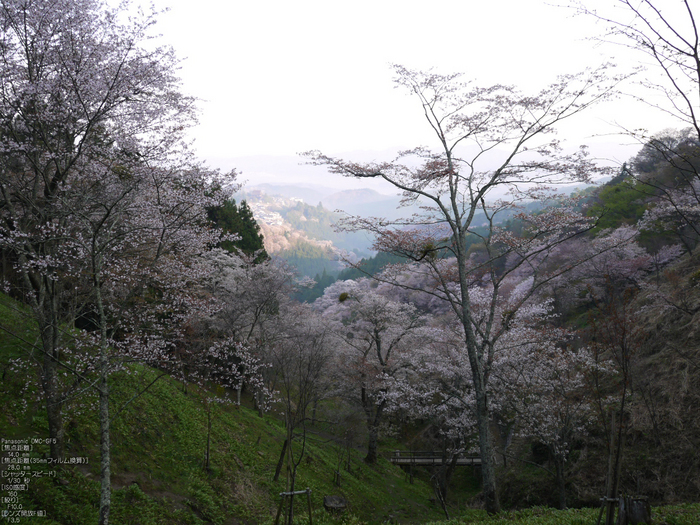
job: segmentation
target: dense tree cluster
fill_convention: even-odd
[[[170,48],[145,48],[154,14],[131,18],[124,6],[112,9],[92,0],[47,2],[7,0],[1,3],[0,98],[0,243],[12,266],[5,276],[11,290],[30,306],[40,333],[40,373],[54,460],[64,458],[63,406],[83,390],[97,391],[99,400],[101,479],[100,523],[108,523],[110,504],[110,376],[137,360],[177,374],[178,352],[189,319],[210,313],[213,302],[200,292],[202,279],[211,271],[201,255],[219,242],[222,236],[207,220],[206,210],[222,205],[220,175],[197,164],[185,147],[183,131],[194,119],[193,99],[178,92],[177,62]],[[75,324],[86,329],[77,336],[68,329]]]

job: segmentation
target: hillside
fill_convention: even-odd
[[[637,323],[643,343],[632,359],[634,384],[640,400],[631,409],[633,436],[630,442],[630,465],[626,473],[628,485],[637,484],[641,491],[659,499],[694,499],[700,492],[700,457],[697,453],[700,442],[700,420],[697,416],[697,408],[700,404],[700,256],[696,254],[677,263],[659,277],[659,286],[641,291],[632,306],[638,316]],[[640,469],[655,473],[653,479],[635,480]]]
[[[284,474],[278,482],[271,481],[286,432],[275,410],[261,419],[251,408],[210,402],[215,394],[175,380],[155,370],[134,366],[129,373],[112,377],[114,401],[112,460],[113,504],[111,522],[117,524],[248,524],[271,523],[279,504],[279,493],[285,490]],[[323,508],[323,495],[341,495],[349,501],[349,513],[368,523],[383,523],[392,518],[403,523],[419,523],[438,518],[443,514],[433,502],[431,486],[419,478],[411,485],[402,471],[383,459],[375,466],[367,466],[354,446],[348,449],[341,435],[334,436],[333,426],[318,424],[307,434],[307,450],[298,474],[297,487],[310,488],[315,523],[336,523]],[[67,458],[85,458],[85,463],[31,468],[40,477],[32,478],[26,491],[19,491],[17,503],[24,510],[45,510],[47,518],[22,519],[19,523],[41,523],[45,525],[91,524],[96,522],[99,496],[99,442],[94,395],[89,392],[66,405]],[[47,434],[45,413],[39,400],[27,343],[37,337],[20,306],[0,295],[0,364],[3,379],[0,394],[0,435],[7,440],[45,438]],[[208,420],[211,416],[211,464],[208,471],[204,466]],[[49,448],[44,443],[35,445],[29,457],[45,458]],[[119,408],[154,380],[151,387],[119,413]],[[298,500],[299,517],[308,515],[306,502]],[[340,468],[340,486],[334,484],[334,472]]]
[[[616,364],[622,356],[628,372],[628,393],[625,419],[621,425],[624,432],[620,473],[620,492],[624,494],[644,494],[657,504],[696,500],[700,490],[700,460],[697,451],[700,446],[700,422],[697,417],[697,408],[700,404],[700,268],[700,255],[687,256],[657,275],[653,275],[636,287],[633,293],[618,296],[619,304],[597,313],[593,307],[582,316],[590,325],[583,329],[581,344],[592,344],[590,339],[603,335],[623,344],[614,355],[606,352],[600,359],[612,359]],[[600,496],[607,469],[608,437],[602,427],[589,428],[576,443],[567,468],[567,491],[572,494],[571,505],[594,506]],[[550,501],[555,488],[550,478],[529,484],[513,463],[509,472],[505,469],[503,491],[508,494],[509,503],[518,506],[533,497]],[[519,458],[547,466],[548,456],[533,440],[520,442],[515,441],[511,453]],[[619,403],[619,382],[605,384],[597,395],[607,403]],[[608,316],[606,320],[600,322],[600,314]]]
[[[464,53],[476,31],[444,31],[444,11],[402,5],[401,23],[344,3],[342,15],[290,3],[252,15],[211,17],[201,4],[185,21],[186,32],[157,29],[163,6],[135,10],[130,2],[3,0],[0,12],[0,144],[0,523],[65,525],[423,525],[602,525],[669,525],[700,525],[700,195],[699,16],[685,0],[671,13],[657,0],[606,2],[566,2],[584,20],[579,37],[618,44],[620,68],[565,49],[566,38],[522,23],[537,10],[522,2],[466,19],[525,48],[502,14],[543,40],[551,71],[512,60],[493,77],[497,45],[480,50],[485,69]],[[387,49],[353,37],[359,27],[417,58],[410,48],[433,42],[469,60],[473,81],[435,61],[429,70],[393,61],[386,72],[404,99],[388,100],[373,62]],[[177,36],[194,45],[193,27],[208,26],[210,37],[226,35],[228,48],[249,49],[225,68],[181,68]],[[607,122],[615,122],[615,142],[636,143],[639,152],[622,164],[601,156],[595,142],[611,133]],[[256,152],[234,168],[213,159]],[[233,31],[215,31],[210,22],[242,21]],[[306,68],[303,83],[278,81]],[[251,178],[276,183],[242,189]],[[609,176],[607,184],[591,189],[587,183]],[[300,157],[266,155],[301,150]],[[282,36],[282,50],[269,35]]]

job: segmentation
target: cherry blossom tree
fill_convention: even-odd
[[[688,137],[689,128],[684,134],[686,138],[672,148],[665,146],[666,142],[656,137],[649,140],[646,145],[656,149],[656,156],[661,158],[647,172],[638,167],[634,174],[635,188],[641,193],[647,195],[650,203],[639,224],[641,228],[649,230],[661,230],[669,232],[678,237],[688,253],[693,253],[700,241],[700,157],[700,137]],[[641,163],[636,162],[637,167]]]
[[[353,281],[339,281],[328,287],[314,306],[319,310],[323,308],[322,317],[335,323],[334,328],[339,345],[337,352],[338,361],[344,372],[345,397],[353,400],[363,410],[368,432],[368,441],[366,462],[373,463],[377,461],[379,430],[391,405],[392,391],[396,391],[396,384],[405,380],[408,355],[418,344],[422,326],[427,320],[417,313],[415,307],[409,304],[392,301],[369,288],[367,279],[358,283]]]
[[[87,305],[93,314],[94,330],[88,330],[88,337],[99,350],[96,366],[101,438],[102,496],[99,521],[107,523],[110,503],[110,376],[130,362],[139,361],[172,373],[177,362],[174,350],[189,317],[209,313],[211,305],[207,297],[201,296],[200,283],[209,270],[201,256],[220,237],[206,222],[206,208],[220,199],[198,169],[185,166],[164,169],[157,166],[134,165],[127,175],[110,167],[102,172],[95,166],[86,178],[75,178],[72,188],[59,195],[67,213],[66,228],[71,235],[65,243],[73,257],[74,266],[84,278]]]
[[[543,347],[548,355],[561,365],[564,375],[549,376],[551,380],[538,386],[535,400],[551,398],[551,393],[542,387],[548,384],[561,394],[563,404],[550,401],[554,410],[548,413],[555,424],[568,423],[560,426],[558,435],[550,432],[557,427],[548,423],[539,429],[533,427],[534,434],[550,447],[554,457],[561,505],[565,496],[563,474],[567,448],[561,440],[570,439],[581,425],[595,413],[608,438],[608,472],[606,494],[609,498],[617,497],[623,456],[623,440],[635,402],[633,392],[646,404],[652,391],[643,374],[639,375],[640,353],[644,344],[644,331],[638,320],[640,313],[635,298],[640,291],[646,296],[644,310],[657,308],[663,296],[654,274],[679,257],[681,250],[679,246],[664,246],[652,256],[637,243],[638,229],[632,226],[623,226],[614,230],[601,231],[596,238],[579,239],[572,248],[586,258],[563,278],[552,281],[550,290],[560,304],[564,303],[570,310],[583,304],[587,310],[587,347],[573,353],[558,345],[551,351]],[[588,403],[582,395],[582,380],[585,376],[589,385]],[[535,402],[534,411],[528,410],[528,419],[537,416]],[[608,520],[611,520],[612,506],[608,504]],[[549,428],[549,436],[538,433]],[[528,392],[527,385],[520,385],[523,391]]]
[[[612,300],[599,305],[598,311],[592,311],[589,317],[589,329],[592,341],[591,346],[596,362],[612,362],[617,376],[615,387],[610,397],[604,396],[600,388],[603,382],[601,371],[595,368],[594,375],[595,386],[599,396],[595,399],[608,439],[608,469],[606,479],[606,495],[608,499],[606,506],[606,524],[612,525],[615,511],[613,500],[619,493],[621,470],[624,459],[624,437],[629,427],[629,406],[634,388],[633,377],[633,370],[643,343],[644,336],[641,326],[635,322],[635,314],[632,304],[634,293],[633,289],[627,289]]]
[[[263,336],[264,325],[279,314],[283,302],[296,289],[294,270],[283,261],[270,259],[259,262],[257,252],[250,255],[242,254],[233,254],[223,251],[212,251],[207,256],[213,269],[209,290],[225,305],[218,314],[216,322],[217,328],[243,341],[249,341]]]
[[[389,412],[395,417],[428,425],[421,436],[429,442],[433,450],[437,448],[442,454],[442,464],[434,468],[431,476],[436,497],[449,520],[449,515],[447,504],[448,486],[460,455],[477,451],[478,435],[475,416],[476,406],[468,359],[462,348],[463,337],[453,318],[432,319],[430,325],[421,329],[421,343],[406,356],[406,371],[400,381],[393,381],[387,392]]]
[[[518,434],[536,439],[548,448],[554,468],[559,508],[566,508],[566,465],[574,441],[582,436],[593,420],[594,407],[587,390],[589,375],[593,369],[604,365],[594,361],[592,354],[588,348],[573,349],[571,343],[576,335],[567,330],[552,325],[551,300],[537,302],[522,310],[517,320],[518,326],[510,331],[500,342],[501,347],[494,362],[494,378],[492,386],[497,412],[510,414],[514,431]]]
[[[287,492],[291,494],[288,501],[287,523],[293,523],[293,503],[297,471],[306,451],[306,426],[310,419],[309,412],[314,403],[328,391],[328,370],[332,363],[331,354],[331,335],[328,323],[306,305],[288,305],[277,326],[280,333],[276,340],[270,343],[269,354],[270,361],[278,379],[280,394],[284,409],[286,435],[274,479],[277,480],[285,458],[287,467]]]
[[[259,398],[259,411],[268,410],[275,399],[277,393],[269,388],[264,374],[270,364],[260,359],[243,343],[233,337],[207,341],[207,347],[198,351],[196,355],[188,355],[187,364],[190,368],[190,379],[194,375],[196,381],[201,384],[208,385],[214,384],[223,390],[223,394],[218,393],[206,399],[207,415],[207,441],[204,465],[206,470],[210,470],[211,450],[211,425],[213,409],[218,404],[233,402],[240,406],[240,392],[244,384],[249,385]],[[231,390],[237,392],[237,397],[234,401],[227,393]]]
[[[698,118],[698,96],[700,92],[700,52],[699,48],[700,34],[697,24],[697,7],[690,0],[679,0],[671,3],[654,0],[615,0],[602,8],[594,10],[583,2],[575,1],[570,3],[581,14],[593,17],[606,25],[606,31],[601,40],[630,48],[646,58],[646,73],[641,83],[662,97],[645,97],[639,94],[639,100],[673,116],[683,123],[683,127],[691,126],[696,136],[700,137],[700,122]]]
[[[597,169],[587,160],[585,148],[567,155],[553,134],[557,125],[610,95],[612,88],[602,69],[563,77],[534,95],[525,95],[512,86],[479,87],[461,80],[460,76],[414,71],[395,65],[396,84],[417,99],[436,140],[437,150],[421,147],[400,153],[394,161],[363,164],[330,157],[319,152],[306,152],[311,162],[350,177],[383,179],[402,192],[406,203],[419,202],[424,212],[400,221],[355,218],[345,223],[348,228],[369,230],[377,235],[376,249],[404,256],[415,263],[415,269],[432,277],[432,285],[425,291],[447,302],[462,326],[463,348],[469,360],[475,397],[485,505],[490,514],[499,511],[490,426],[491,413],[488,386],[497,342],[520,307],[552,276],[546,264],[551,248],[587,226],[588,221],[575,211],[575,203],[561,199],[559,206],[533,216],[521,211],[517,218],[525,223],[525,235],[517,236],[498,225],[500,215],[528,201],[546,199],[553,185],[573,180],[586,181]],[[512,276],[527,269],[531,273],[524,292],[510,310],[498,311],[503,290]],[[478,316],[471,302],[478,293],[486,296],[488,306]],[[480,252],[469,251],[467,240],[476,235],[481,245]]]
[[[296,290],[297,286],[294,269],[283,261],[267,258],[261,259],[259,253],[246,254],[244,253],[234,254],[221,250],[215,250],[205,255],[211,270],[207,288],[220,304],[220,308],[211,319],[211,328],[223,336],[243,343],[260,362],[271,365],[260,372],[267,377],[267,385],[272,383],[276,372],[269,352],[279,337],[285,322],[284,312],[290,308],[290,295]],[[265,405],[267,396],[267,388],[262,390],[251,383],[257,406],[261,412]],[[237,385],[237,401],[239,404],[242,388],[248,382],[244,380]]]
[[[62,458],[64,432],[61,419],[62,398],[57,376],[61,363],[60,348],[62,315],[61,294],[65,291],[58,278],[64,269],[63,233],[68,218],[61,195],[70,189],[76,178],[87,176],[95,164],[120,152],[125,157],[161,155],[182,136],[181,127],[192,120],[192,99],[179,94],[175,72],[177,63],[170,48],[145,49],[141,46],[155,18],[151,14],[125,22],[122,8],[110,9],[93,0],[62,0],[54,2],[3,0],[0,11],[1,44],[0,51],[0,211],[2,215],[1,240],[3,246],[14,254],[20,285],[39,325],[44,358],[42,384],[47,407],[52,457]]]
[[[596,365],[588,349],[573,350],[570,345],[575,335],[569,331],[555,326],[556,319],[552,312],[552,299],[544,299],[537,295],[521,306],[510,320],[508,329],[496,342],[489,389],[493,421],[504,428],[501,446],[498,450],[506,459],[508,446],[514,434],[537,439],[549,449],[554,467],[552,473],[556,480],[560,507],[566,505],[565,475],[566,465],[573,441],[580,436],[593,417],[593,405],[586,390],[588,373]],[[446,325],[433,328],[429,343],[411,354],[410,363],[415,375],[411,380],[400,383],[394,395],[409,417],[430,422],[447,446],[445,452],[445,467],[439,474],[438,495],[444,502],[450,473],[449,465],[460,453],[477,450],[476,402],[468,357],[461,350],[461,327],[452,320],[444,318]],[[498,317],[511,310],[527,286],[516,286],[502,296],[498,309]],[[487,295],[475,290],[472,305],[477,316],[488,309]]]
[[[98,379],[80,376],[100,393],[101,464],[100,524],[108,524],[110,503],[109,416],[109,376],[135,358],[167,369],[172,361],[175,341],[182,335],[177,327],[197,308],[206,306],[207,301],[192,292],[206,271],[199,255],[219,240],[206,221],[206,208],[222,203],[211,182],[215,175],[197,165],[187,155],[182,131],[194,121],[193,99],[179,93],[177,62],[170,48],[145,46],[156,14],[128,15],[125,3],[114,9],[94,0],[61,0],[54,2],[2,0],[0,18],[0,244],[15,258],[16,289],[31,307],[40,331],[43,352],[42,383],[54,458],[62,458],[64,434],[61,409],[67,397],[60,390],[58,371],[69,366],[64,356],[67,345],[61,331],[62,322],[72,324],[77,318],[65,318],[64,295],[76,287],[84,295],[80,309],[87,332],[70,346],[99,348],[97,358],[87,367]]]
[[[579,261],[569,272],[550,281],[547,287],[547,294],[555,298],[555,306],[558,312],[566,315],[582,305],[590,306],[596,303],[607,304],[615,300],[628,290],[653,289],[661,271],[681,255],[682,249],[679,245],[662,246],[654,253],[650,253],[638,243],[640,229],[635,226],[622,226],[616,229],[600,231],[596,236],[582,237],[558,247],[557,253],[552,257],[555,264],[566,265],[574,261]],[[656,279],[650,279],[655,275]]]

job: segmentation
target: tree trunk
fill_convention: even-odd
[[[608,449],[608,463],[606,481],[606,496],[607,500],[604,506],[606,514],[606,518],[605,525],[613,525],[614,519],[614,504],[610,501],[614,497],[613,486],[613,464],[615,436],[614,430],[615,424],[615,412],[611,411],[610,438]]]
[[[288,444],[288,440],[286,439],[285,438],[280,456],[273,479],[274,482],[278,481],[279,476],[281,472],[284,462],[285,455],[287,448]]]
[[[290,423],[287,431],[288,435],[287,439],[288,443],[287,449],[288,459],[288,463],[287,467],[288,471],[288,492],[290,492],[289,501],[288,525],[293,525],[294,515],[294,509],[293,505],[295,486],[297,465],[294,462],[292,447],[293,430]]]
[[[444,486],[444,482],[442,468],[444,467],[440,467],[440,472],[438,472],[434,480],[434,491],[437,499],[445,515],[445,520],[450,520],[449,514],[446,501],[446,487]]]
[[[100,374],[99,397],[100,439],[101,463],[101,486],[99,516],[99,525],[108,525],[111,501],[111,461],[110,438],[109,391],[109,345],[107,327],[107,320],[102,299],[101,288],[101,260],[93,260],[93,284],[100,324],[100,353],[99,370]]]
[[[476,400],[476,419],[479,439],[482,479],[482,488],[485,508],[488,514],[496,514],[500,512],[500,503],[498,497],[495,470],[495,460],[492,447],[492,442],[490,425],[491,421],[488,403],[488,394],[484,371],[485,363],[485,353],[488,349],[478,349],[471,322],[469,311],[470,306],[466,276],[460,275],[462,290],[462,321],[466,336],[466,349],[468,354]],[[460,273],[464,272],[460,268]]]
[[[500,512],[500,503],[498,497],[495,472],[495,467],[491,442],[490,421],[487,404],[486,391],[477,392],[477,421],[479,437],[482,478],[482,486],[485,508],[489,514],[495,514]]]
[[[294,517],[294,509],[293,505],[295,484],[295,472],[291,475],[291,480],[289,502],[289,509],[287,525],[293,525]],[[295,471],[296,468],[292,469]]]
[[[263,418],[264,414],[264,405],[263,401],[261,397],[263,393],[257,392],[255,396],[257,406],[258,416],[259,418]]]
[[[450,462],[444,465],[443,466],[444,470],[443,477],[444,491],[444,495],[445,501],[447,498],[448,488],[453,474],[456,468],[458,462],[459,456],[453,453],[450,459]]]
[[[212,412],[211,400],[208,404],[208,409],[207,413],[208,417],[207,426],[207,439],[206,450],[205,465],[205,469],[208,473],[210,469],[210,452],[211,430],[211,410]]]
[[[265,406],[263,398],[262,399],[263,394],[259,391],[253,391],[253,409],[257,411],[258,417],[262,418],[264,415],[264,406]],[[240,390],[239,395],[238,402],[240,406]]]
[[[567,506],[567,500],[565,484],[565,469],[564,458],[558,455],[554,456],[558,502],[558,508],[563,511]]]
[[[495,461],[492,448],[490,424],[490,412],[488,404],[487,379],[488,352],[490,348],[478,345],[472,324],[469,290],[469,281],[466,269],[467,265],[466,230],[456,237],[456,252],[458,267],[460,289],[461,307],[459,314],[465,337],[465,345],[469,361],[476,400],[476,419],[479,437],[479,442],[482,478],[482,486],[485,508],[488,514],[496,514],[500,511],[495,472]],[[453,192],[452,201],[454,202],[456,197]]]
[[[372,464],[376,463],[378,456],[378,439],[379,429],[385,405],[385,400],[377,404],[367,395],[363,386],[362,393],[362,400],[363,408],[365,413],[368,430],[368,441],[367,454],[364,460],[367,464]]]
[[[438,467],[434,475],[435,479],[435,492],[447,520],[451,519],[450,518],[447,506],[448,487],[453,472],[456,466],[458,457],[456,454],[452,454],[448,461],[448,456],[446,448],[443,445],[442,462],[441,467]]]
[[[65,433],[63,425],[62,414],[62,409],[63,401],[60,396],[58,380],[58,357],[54,347],[50,341],[43,341],[43,362],[42,385],[46,406],[49,431],[50,445],[50,455],[53,460],[62,460],[64,457],[64,437]],[[56,331],[49,326],[41,333],[52,332]],[[53,339],[53,336],[47,334],[48,339]]]
[[[378,455],[378,429],[376,425],[368,422],[368,443],[367,454],[364,459],[366,463],[371,464],[376,463]]]
[[[60,392],[58,375],[59,355],[58,351],[59,341],[59,325],[57,300],[53,288],[56,284],[40,278],[36,281],[31,280],[28,275],[24,274],[24,281],[26,286],[31,286],[34,281],[38,289],[34,294],[30,294],[31,303],[41,335],[43,359],[43,366],[41,382],[46,405],[50,444],[50,455],[53,460],[62,460],[64,456],[64,437],[65,433],[62,416],[63,399]]]
[[[109,395],[106,369],[102,369],[100,383],[99,409],[100,417],[100,437],[101,465],[101,484],[99,518],[99,525],[108,525],[111,499],[111,468],[110,445]]]

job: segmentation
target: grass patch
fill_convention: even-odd
[[[560,510],[544,507],[534,507],[529,509],[502,513],[496,516],[488,516],[485,511],[475,510],[469,511],[459,518],[447,521],[431,521],[425,525],[474,525],[478,524],[491,525],[589,525],[596,522],[600,509],[588,508]],[[683,504],[668,506],[656,507],[652,508],[652,518],[654,523],[672,525],[694,525],[700,522],[700,504]]]
[[[271,481],[286,433],[278,418],[268,414],[261,418],[251,409],[207,402],[213,394],[192,385],[186,386],[151,368],[134,364],[129,370],[110,377],[111,396],[112,492],[111,522],[117,524],[205,524],[264,523],[273,520],[280,500],[279,493],[287,489],[284,471],[278,482]],[[312,507],[316,523],[377,523],[392,520],[415,524],[440,517],[440,508],[430,503],[432,488],[420,480],[411,485],[403,472],[383,459],[373,466],[364,464],[362,451],[351,449],[349,468],[343,468],[341,487],[334,485],[334,473],[338,463],[338,446],[328,437],[327,429],[318,428],[318,433],[308,432],[305,458],[299,467],[296,488],[311,488]],[[87,458],[87,463],[42,468],[45,475],[31,480],[28,491],[18,494],[23,510],[45,511],[47,518],[22,518],[22,523],[77,525],[96,523],[99,504],[99,431],[95,392],[88,391],[65,405],[66,458]],[[0,323],[8,330],[0,330],[0,374],[4,374],[0,394],[0,436],[7,438],[48,437],[48,431],[38,383],[37,332],[29,310],[0,294]],[[349,512],[336,518],[323,510],[323,495],[342,494],[349,502]],[[208,413],[211,411],[211,446],[210,469],[205,469]],[[299,520],[306,521],[308,512],[306,502],[298,498],[295,507]],[[36,445],[30,456],[44,459],[48,454],[48,445]],[[146,385],[151,385],[144,394],[134,398]]]

